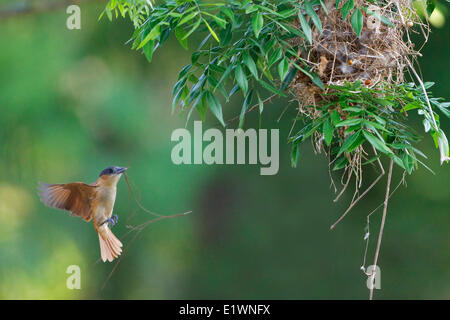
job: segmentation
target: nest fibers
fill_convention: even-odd
[[[414,9],[410,0],[398,0],[392,1],[384,0],[378,1],[374,4],[364,0],[354,0],[354,9],[350,11],[345,20],[340,9],[347,1],[340,1],[339,9],[336,9],[336,0],[327,0],[325,4],[328,14],[320,7],[316,7],[316,12],[320,19],[323,27],[322,33],[310,22],[312,26],[312,44],[307,43],[304,39],[299,38],[294,41],[300,41],[301,53],[301,58],[311,65],[313,70],[317,73],[324,84],[331,85],[342,85],[346,82],[352,83],[358,80],[367,86],[373,87],[380,83],[388,84],[398,84],[404,81],[405,68],[411,65],[408,59],[419,55],[409,37],[409,33],[414,25],[418,26],[426,41],[428,37],[429,29],[427,25],[423,24]],[[291,87],[299,101],[301,106],[315,105],[318,100],[320,91],[307,76],[300,75],[292,82]],[[350,21],[352,13],[360,8],[364,19],[364,21],[359,38],[353,29]],[[306,108],[304,113],[314,118],[317,111],[312,108]],[[296,27],[301,29],[299,22]]]

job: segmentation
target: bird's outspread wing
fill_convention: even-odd
[[[95,196],[96,190],[96,186],[77,182],[76,183],[60,184],[50,184],[40,183],[39,194],[41,201],[47,206],[69,211],[70,211],[72,215],[80,217],[87,221],[88,221],[92,218],[91,209],[91,203]]]

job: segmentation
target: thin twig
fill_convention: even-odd
[[[282,112],[277,120],[277,122],[280,122],[281,119],[285,113],[289,106],[289,105],[288,103]]]
[[[366,246],[364,255],[363,259],[363,263],[362,267],[366,275],[369,276],[370,274],[365,271],[366,260],[368,248],[370,237],[370,218],[379,208],[383,206],[384,202],[384,200],[382,203],[369,213],[366,217],[366,228],[365,228],[367,236],[366,242]],[[389,198],[389,200],[398,189],[401,185],[406,183],[405,181],[406,171],[404,171],[403,175],[400,181],[391,193],[390,193]]]
[[[271,96],[262,101],[262,104],[265,104],[271,101],[276,97],[278,97],[278,94],[275,94]],[[258,107],[259,105],[259,103],[257,103],[247,110],[245,113],[246,114],[252,111]],[[235,121],[236,120],[240,118],[240,115],[233,118],[228,121],[228,124]]]
[[[330,230],[334,229],[337,224],[342,221],[345,217],[358,202],[372,189],[385,174],[385,172],[384,168],[381,163],[381,162],[378,157],[377,161],[379,165],[382,172],[381,173],[372,183],[355,201],[353,201],[344,213],[330,228]],[[374,148],[375,155],[377,156],[377,152]]]
[[[122,239],[127,237],[129,235],[134,231],[137,231],[134,236],[127,245],[124,249],[122,255],[118,259],[110,272],[104,282],[101,288],[103,290],[106,285],[112,276],[115,272],[119,264],[125,256],[129,248],[134,242],[139,234],[146,228],[151,224],[160,221],[179,217],[184,216],[192,212],[190,211],[178,214],[170,215],[164,215],[153,212],[145,208],[140,202],[137,198],[132,189],[127,175],[128,174],[124,173],[124,177],[126,181],[129,191],[130,201],[132,196],[140,208],[144,211],[150,214],[157,216],[157,218],[151,219],[146,222],[136,226],[126,225],[129,231],[125,233],[122,237]],[[97,262],[101,260],[99,258]]]
[[[333,202],[337,202],[339,199],[344,193],[347,188],[353,173],[351,166],[349,166],[348,169],[349,173],[348,174],[347,180],[342,189],[335,199],[334,198]]]
[[[431,117],[433,121],[433,124],[435,128],[436,132],[439,132],[439,129],[435,118],[434,115],[426,89],[422,80],[409,60],[410,59],[406,59],[407,62],[411,70],[415,76],[419,83],[421,87],[425,97],[430,114]]]
[[[384,228],[386,218],[388,203],[390,192],[390,187],[392,178],[393,164],[393,159],[391,159],[389,165],[388,177],[387,182],[385,199],[384,203],[382,219],[379,233],[378,238],[374,261],[372,271],[372,273],[370,277],[370,295],[369,299],[373,301],[373,293],[374,281],[376,273],[376,268],[378,260],[381,244]]]
[[[129,192],[133,195],[136,202],[141,209],[146,212],[155,216],[160,217],[165,217],[165,216],[151,211],[145,208],[137,198],[132,189],[129,182],[128,177],[126,173],[124,173],[124,177],[128,186]]]
[[[136,231],[137,231],[133,238],[131,240],[127,245],[123,251],[122,255],[119,258],[105,280],[101,288],[103,290],[106,285],[114,273],[118,266],[121,261],[126,254],[129,248],[133,243],[136,239],[139,234],[147,227],[151,224],[162,220],[170,219],[179,217],[184,216],[192,212],[193,211],[189,211],[184,213],[166,216],[161,216],[148,221],[137,226],[127,226],[130,230],[122,237],[124,237],[128,236],[131,232]]]

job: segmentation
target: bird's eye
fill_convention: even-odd
[[[110,167],[107,171],[107,174],[112,174],[113,173],[113,169],[111,168]]]

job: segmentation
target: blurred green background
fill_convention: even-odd
[[[96,21],[106,2],[86,1],[82,3],[82,30],[67,30],[65,7],[44,13],[22,15],[0,19],[1,48],[0,55],[0,299],[254,299],[367,299],[366,276],[360,271],[365,244],[363,240],[366,215],[383,201],[385,180],[361,202],[333,232],[328,228],[343,212],[351,199],[351,190],[336,204],[327,171],[327,159],[322,155],[314,155],[309,143],[303,145],[299,168],[290,168],[289,147],[285,142],[295,112],[293,104],[278,124],[276,120],[289,101],[277,101],[264,109],[263,128],[280,127],[280,170],[277,176],[259,176],[259,166],[177,166],[171,163],[171,132],[185,126],[185,117],[170,114],[171,91],[179,69],[189,61],[189,55],[172,40],[155,53],[153,64],[125,44],[133,30],[131,23],[121,20],[111,23],[106,20]],[[374,298],[393,299],[450,299],[450,209],[449,166],[439,166],[439,154],[427,135],[420,146],[430,157],[426,162],[435,172],[436,176],[421,168],[407,179],[407,187],[401,187],[391,199],[380,257],[382,290],[376,290]],[[37,182],[57,183],[75,181],[93,182],[101,170],[110,165],[130,166],[128,175],[140,190],[143,204],[155,212],[170,214],[193,210],[191,215],[152,224],[138,236],[103,289],[103,285],[115,264],[98,262],[99,254],[98,238],[91,224],[40,204],[36,192]],[[434,95],[450,98],[449,21],[440,28],[434,28],[429,42],[422,52],[421,66],[424,80],[436,82]],[[133,205],[134,213],[128,222],[130,203],[126,184],[123,178],[119,184],[115,211],[120,217],[114,232],[127,245],[132,237],[123,238],[127,224],[136,225],[153,218]],[[78,264],[81,268],[81,290],[67,290],[66,267]],[[368,257],[372,262],[381,214],[379,210],[371,220],[372,235]],[[239,111],[240,103],[226,105],[225,118],[229,119]],[[257,113],[248,116],[247,127],[258,125]],[[450,134],[449,120],[442,117],[442,127]],[[205,127],[217,126],[216,120],[209,116]],[[366,181],[372,181],[377,174],[367,171]],[[14,1],[0,1],[0,11]],[[396,171],[394,183],[398,183],[402,173]],[[415,121],[417,129],[422,132],[419,121]]]

